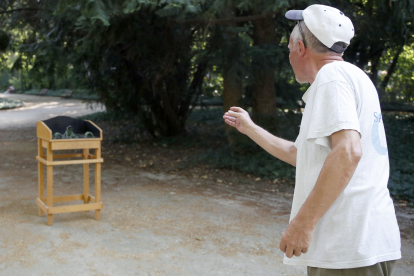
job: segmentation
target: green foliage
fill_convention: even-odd
[[[11,109],[21,107],[25,104],[22,101],[18,100],[13,100],[0,98],[0,110],[5,109]]]
[[[134,114],[130,112],[120,111],[101,111],[103,112],[98,112],[78,117],[79,119],[86,120],[90,120],[94,122],[111,122],[115,123],[117,122],[135,120],[136,118]]]
[[[388,187],[394,198],[407,199],[414,201],[414,154],[414,142],[413,138],[414,132],[414,114],[401,113],[386,113],[383,115],[386,132],[390,164],[390,175]],[[211,149],[206,153],[198,157],[199,162],[208,163],[218,168],[223,168],[232,169],[263,177],[267,179],[280,178],[285,178],[290,181],[294,181],[295,173],[295,168],[273,157],[251,141],[246,142],[244,139],[243,144],[239,146],[240,151],[234,152],[229,145],[215,149]],[[278,124],[275,134],[288,140],[294,141],[297,137],[301,118],[301,113],[290,111],[286,113],[279,111],[277,120]],[[222,110],[217,108],[208,110],[195,110],[189,119],[189,124],[197,122],[200,125],[214,125],[218,126],[222,121]],[[222,139],[225,137],[215,134],[216,139]]]
[[[192,112],[188,119],[188,124],[190,125],[194,124],[199,125],[219,125],[223,123],[223,109],[221,108],[210,108],[212,109],[206,108],[208,109],[202,108],[204,109],[197,109]]]
[[[11,75],[10,72],[6,71],[4,72],[0,72],[0,93],[5,91],[9,88],[10,84]]]
[[[231,169],[262,177],[266,179],[283,178],[289,181],[295,181],[295,168],[277,159],[249,140],[240,141],[239,151],[235,152],[226,142],[223,125],[223,110],[220,108],[194,109],[188,120],[189,135],[173,138],[160,138],[155,141],[162,145],[191,147],[196,143],[201,143],[201,146],[211,148],[206,152],[195,156],[187,163],[198,162],[211,165],[216,168],[222,168]],[[390,164],[389,189],[394,198],[414,200],[414,154],[414,142],[412,138],[414,134],[414,115],[406,113],[384,113],[383,116],[386,132]],[[135,126],[128,123],[124,126],[125,131],[115,137],[110,141],[132,143],[139,142],[137,135],[143,132],[142,124],[137,121],[133,113],[123,112],[108,112],[104,111],[84,116],[79,118],[95,121],[93,122],[108,121],[120,125],[124,122],[134,122]],[[279,110],[278,115],[275,121],[278,125],[270,132],[291,141],[296,139],[302,114],[292,110],[286,112]],[[204,128],[207,130],[201,134],[196,131]],[[211,144],[219,145],[212,148]]]
[[[0,13],[0,22],[5,26],[4,31],[10,39],[6,53],[0,56],[0,72],[6,72],[0,81],[0,88],[11,83],[21,91],[48,88],[53,92],[62,89],[88,88],[111,111],[125,110],[135,114],[153,136],[170,136],[182,134],[186,128],[186,121],[195,103],[211,98],[216,100],[221,94],[225,77],[234,79],[242,83],[244,104],[249,107],[259,82],[261,73],[274,70],[275,87],[279,108],[292,111],[280,114],[288,117],[293,110],[297,112],[303,105],[300,98],[307,86],[298,84],[288,61],[288,41],[294,22],[285,19],[283,15],[286,10],[292,8],[301,9],[315,3],[328,4],[343,10],[354,22],[356,34],[344,58],[364,69],[378,86],[385,84],[389,99],[402,98],[413,101],[412,60],[414,0],[388,1],[379,0],[367,1],[363,0],[341,1],[337,0],[305,1],[238,0],[234,1],[216,0],[212,1],[198,0],[96,0],[22,1],[8,0],[0,2],[0,11],[17,11]],[[270,19],[270,30],[274,29],[276,40],[262,41],[258,44],[257,34],[266,28],[254,21],[245,18]],[[281,122],[269,121],[272,131],[276,134]],[[394,56],[398,62],[394,69]]]
[[[351,19],[355,28],[355,37],[351,40],[351,44],[344,54],[345,60],[355,64],[366,72],[377,87],[380,94],[381,100],[386,100],[382,86],[387,84],[380,82],[389,74],[393,74],[392,66],[387,59],[381,58],[392,52],[394,53],[405,45],[411,45],[414,41],[412,34],[414,31],[412,22],[414,21],[414,0],[389,1],[377,0],[368,1],[362,0],[345,1],[333,0],[331,4],[340,9]],[[412,64],[412,60],[406,60],[407,64]]]
[[[258,147],[256,149],[252,144],[249,148],[250,153],[242,154],[236,153],[228,146],[215,151],[211,150],[207,153],[201,156],[199,160],[211,164],[217,168],[222,168],[231,169],[263,177],[267,179],[284,178],[289,181],[294,181],[295,177],[295,168],[292,166],[277,159]]]
[[[10,37],[9,36],[5,31],[1,30],[0,31],[0,53],[5,51],[6,50],[8,46],[10,41]]]
[[[92,93],[92,91],[85,89],[76,89],[78,90],[74,90],[74,91],[71,98],[73,99],[90,100],[99,100],[99,98],[97,94]],[[59,97],[67,91],[69,89],[59,89],[57,90],[48,90],[47,96],[50,96]],[[40,89],[30,89],[32,90],[27,90],[23,92],[21,92],[23,91],[17,92],[21,94],[34,95],[38,94],[40,91]]]
[[[197,10],[191,6],[198,5],[199,1],[93,1],[81,1],[76,5],[70,5],[70,1],[62,1],[59,10],[61,16],[77,17],[76,22],[77,29],[80,33],[77,42],[78,48],[77,71],[87,77],[90,87],[97,93],[108,110],[127,110],[135,113],[146,126],[149,133],[155,136],[167,136],[176,135],[184,131],[191,103],[200,93],[207,61],[191,50],[196,38],[203,35],[190,25],[179,25],[171,22],[192,14]]]
[[[118,110],[119,111],[108,111],[98,112],[78,117],[80,119],[86,120],[90,120],[95,123],[105,122],[109,122],[111,124],[116,124],[117,128],[116,132],[107,131],[104,137],[112,143],[125,143],[123,144],[137,143],[142,137],[143,133],[145,133],[145,129],[142,123],[139,119],[135,114],[131,112]]]
[[[399,55],[395,70],[390,79],[386,88],[386,91],[388,96],[388,100],[393,101],[397,101],[414,102],[414,42],[410,45],[405,45],[400,55]],[[389,49],[382,58],[382,64],[387,65],[392,64],[396,51],[391,49]],[[388,67],[384,66],[383,67],[384,70],[381,73],[381,81],[385,78]]]
[[[217,168],[221,168],[232,169],[251,174],[263,177],[266,179],[283,178],[289,181],[294,181],[295,177],[295,168],[288,164],[275,158],[249,139],[242,139],[238,141],[237,151],[235,152],[232,146],[228,145],[215,149],[211,149],[206,153],[196,158],[199,162],[208,163]],[[289,140],[295,140],[299,130],[298,126],[301,119],[301,114],[292,112],[285,113],[280,110],[274,123],[278,125],[273,130],[268,130],[279,136]],[[224,129],[217,127],[223,125],[223,110],[218,108],[207,110],[195,110],[191,115],[189,119],[189,124],[196,122],[200,125],[216,125],[219,132],[213,136],[217,139],[225,140]]]
[[[390,177],[388,186],[392,195],[396,198],[414,200],[414,154],[414,141],[413,137],[414,133],[414,114],[394,113],[390,113],[388,114],[383,114],[384,123],[386,131],[388,150],[390,162]]]

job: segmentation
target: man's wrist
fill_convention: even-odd
[[[246,129],[245,134],[252,139],[257,135],[261,128],[252,122],[247,128],[246,126]]]
[[[314,214],[311,209],[306,210],[302,210],[304,206],[302,206],[301,210],[300,210],[295,218],[296,220],[300,221],[300,222],[305,228],[310,229],[314,229],[319,220]]]

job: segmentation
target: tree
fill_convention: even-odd
[[[80,1],[76,2],[63,0],[55,2],[51,1],[31,2],[25,7],[16,7],[14,3],[10,4],[8,11],[14,10],[14,18],[10,24],[11,28],[20,25],[30,26],[37,39],[20,47],[20,51],[36,56],[31,74],[46,82],[50,88],[56,87],[56,78],[60,72],[65,72],[64,64],[71,64],[80,77],[86,80],[89,86],[98,94],[108,110],[120,109],[135,112],[150,133],[155,136],[171,136],[185,132],[185,123],[194,99],[200,94],[207,63],[192,47],[197,36],[198,28],[171,23],[174,21],[197,12],[201,5],[196,1],[184,5],[173,1],[152,2],[131,0],[127,1]],[[28,16],[28,12],[34,13],[36,17]]]
[[[97,21],[84,20],[78,27],[86,34],[80,47],[82,64],[87,64],[88,78],[91,84],[95,88],[104,104],[110,109],[125,109],[133,112],[138,115],[150,133],[154,136],[174,136],[185,132],[185,123],[194,100],[200,93],[207,66],[207,60],[202,57],[198,57],[192,47],[197,36],[198,28],[170,23],[170,19],[181,15],[171,12],[167,5],[154,6],[143,4],[129,7],[129,11],[125,12],[126,6],[114,10],[115,4],[111,9],[101,11],[101,20]]]
[[[224,80],[223,89],[223,107],[226,112],[231,106],[243,106],[242,97],[248,96],[252,109],[255,121],[265,126],[275,125],[276,107],[275,74],[276,55],[280,53],[275,30],[275,15],[281,15],[283,8],[287,7],[288,2],[260,1],[226,1],[218,0],[204,13],[211,16],[207,24],[220,25],[221,35],[219,35],[221,43],[214,53],[223,53],[220,60]],[[225,124],[226,132],[229,141],[232,145],[238,140],[242,140],[242,135],[234,133],[232,128]],[[247,89],[247,93],[243,92],[243,87]],[[203,22],[200,18],[197,22]]]
[[[367,72],[373,82],[377,87],[381,98],[385,97],[385,88],[389,79],[388,73],[392,75],[404,45],[411,44],[413,40],[412,34],[413,30],[412,24],[414,17],[414,0],[389,1],[375,0],[367,1],[355,0],[348,3],[341,1],[333,1],[333,4],[344,12],[352,21],[355,27],[356,34],[349,48],[345,53],[345,59],[355,64],[359,67]],[[380,68],[385,66],[381,62],[383,56],[386,55],[388,50],[392,50],[395,54],[391,62],[387,67],[384,74],[380,74]],[[379,79],[379,75],[383,80],[382,85]]]
[[[8,45],[8,55],[18,52],[18,56],[12,58],[15,64],[4,69],[13,68],[21,72],[22,87],[41,86],[56,88],[73,84],[89,88],[99,95],[108,110],[126,110],[134,112],[153,136],[174,136],[185,132],[185,122],[199,95],[207,93],[206,81],[208,72],[219,76],[223,81],[223,100],[225,109],[250,99],[254,118],[266,127],[279,125],[272,117],[276,112],[276,100],[290,108],[300,108],[300,95],[305,87],[296,84],[287,56],[287,46],[289,35],[294,23],[284,18],[284,11],[291,8],[303,9],[313,2],[306,1],[234,0],[230,1],[178,0],[149,1],[145,0],[90,0],[68,1],[7,0],[0,2],[0,22],[11,39]],[[399,58],[408,51],[403,46],[413,44],[412,30],[413,0],[396,1],[390,6],[388,1],[378,0],[367,1],[355,0],[347,2],[332,0],[330,4],[342,10],[353,20],[357,34],[343,58],[364,69],[381,90],[388,89],[389,83],[397,88],[393,73],[405,67],[399,64],[410,59]],[[270,116],[270,123],[260,122],[262,116]],[[234,140],[228,131],[230,143]]]

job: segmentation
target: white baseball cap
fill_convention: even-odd
[[[354,27],[350,19],[344,15],[344,13],[337,9],[329,6],[321,5],[312,5],[303,10],[291,10],[286,12],[285,16],[289,19],[298,21],[303,20],[308,28],[314,36],[326,46],[336,52],[341,53],[345,51],[347,47],[343,47],[339,45],[333,45],[337,42],[343,42],[349,45],[351,40],[354,36]]]

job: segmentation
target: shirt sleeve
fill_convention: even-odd
[[[341,130],[356,130],[361,135],[359,120],[358,116],[356,99],[353,87],[346,83],[339,81],[332,81],[321,86],[317,89],[313,103],[313,107],[309,129],[307,135],[307,140],[312,143],[327,147],[332,149],[332,142],[330,136],[334,133]]]

